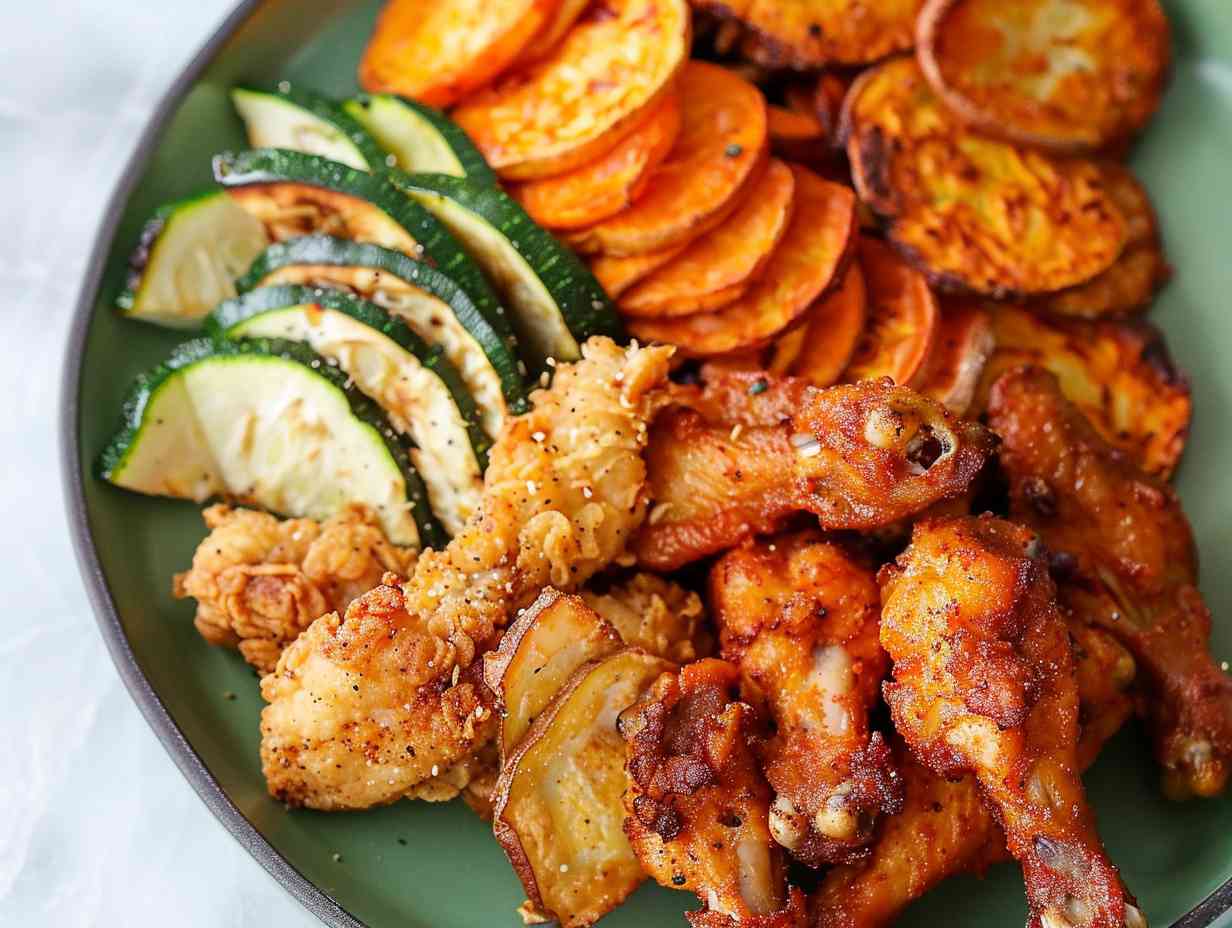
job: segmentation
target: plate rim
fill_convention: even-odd
[[[108,257],[112,248],[122,212],[148,165],[171,118],[191,88],[232,37],[266,0],[239,0],[160,96],[106,201],[103,216],[95,232],[74,307],[61,365],[59,407],[58,446],[61,486],[77,568],[109,656],[129,694],[168,755],[210,812],[248,853],[307,910],[330,928],[367,928],[366,924],[345,909],[335,898],[308,879],[277,850],[231,800],[179,728],[138,663],[122,625],[95,547],[86,501],[79,426],[81,410],[80,393],[85,348]],[[1171,928],[1207,928],[1232,909],[1232,875],[1173,923]]]

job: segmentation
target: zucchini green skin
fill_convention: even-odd
[[[303,344],[274,339],[253,339],[232,342],[199,337],[177,347],[166,361],[136,378],[123,401],[120,426],[97,460],[95,470],[98,478],[112,482],[112,475],[122,470],[142,428],[146,406],[159,388],[180,371],[202,361],[231,357],[265,356],[273,360],[291,361],[309,368],[343,394],[354,416],[369,425],[378,434],[403,477],[422,546],[440,548],[447,542],[447,536],[428,506],[426,487],[412,464],[405,441],[394,430],[377,404],[348,383],[347,377]]]
[[[423,202],[435,197],[445,198],[478,217],[508,239],[538,277],[555,302],[569,331],[579,345],[595,334],[619,340],[624,340],[623,328],[614,305],[589,269],[578,257],[532,220],[519,204],[497,187],[486,187],[465,179],[441,174],[412,174],[392,169],[386,172],[394,186]]]
[[[275,84],[238,84],[233,91],[253,93],[282,99],[322,121],[331,125],[343,134],[373,172],[385,166],[386,152],[367,131],[360,122],[353,118],[338,102],[319,92],[281,81]]]
[[[384,174],[373,174],[351,168],[325,158],[281,149],[256,149],[237,153],[226,152],[213,157],[214,178],[224,187],[286,182],[321,187],[365,200],[404,228],[422,248],[425,261],[461,286],[488,320],[506,320],[497,330],[505,337],[514,339],[513,331],[500,300],[480,269],[443,224],[427,210],[395,187]]]
[[[206,320],[205,332],[216,340],[228,340],[232,329],[241,323],[265,312],[294,306],[313,305],[343,313],[385,336],[418,358],[423,367],[437,376],[445,385],[467,428],[467,434],[481,471],[486,470],[491,440],[482,429],[474,402],[453,365],[445,358],[440,348],[429,346],[402,321],[376,305],[337,290],[286,285],[255,289],[219,305]]]
[[[465,177],[474,182],[495,187],[498,183],[497,177],[465,131],[449,119],[442,111],[400,95],[390,94],[369,95],[361,94],[341,104],[344,110],[362,124],[363,114],[371,105],[375,98],[379,98],[384,102],[403,107],[430,126],[452,152],[457,160]]]
[[[515,342],[506,316],[482,309],[464,289],[443,273],[400,252],[377,245],[317,235],[272,244],[254,260],[247,273],[236,281],[237,292],[244,294],[257,288],[268,275],[284,267],[296,265],[356,266],[378,270],[420,288],[441,300],[452,309],[461,324],[475,339],[499,376],[509,414],[517,415],[529,409],[526,385],[519,369]]]

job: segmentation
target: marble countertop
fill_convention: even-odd
[[[57,437],[60,369],[68,327],[86,257],[106,200],[148,116],[164,89],[231,7],[234,0],[49,0],[43,3],[0,3],[0,29],[4,36],[0,67],[0,234],[7,272],[0,279],[0,386],[9,413],[0,419],[0,447],[5,450],[4,488],[0,493],[0,585],[5,603],[0,629],[0,924],[27,928],[165,925],[170,914],[179,928],[319,925],[223,830],[178,771],[126,693],[101,641],[71,551],[59,484]]]

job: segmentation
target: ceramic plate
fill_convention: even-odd
[[[192,605],[170,597],[170,576],[186,567],[204,531],[196,506],[127,494],[90,477],[92,463],[116,423],[122,395],[133,374],[161,360],[177,336],[117,317],[110,308],[143,219],[157,205],[210,185],[210,153],[244,146],[243,132],[226,92],[236,81],[286,78],[342,96],[355,91],[354,68],[379,6],[370,0],[271,0],[241,5],[168,93],[115,193],[89,265],[65,366],[63,429],[65,483],[82,570],[113,657],[148,720],[205,802],[257,859],[327,924],[341,926],[463,928],[519,925],[520,886],[484,824],[462,804],[404,803],[360,815],[288,811],[266,796],[258,760],[259,691],[254,674],[234,653],[205,645],[191,625]],[[1171,4],[1177,57],[1172,91],[1132,160],[1158,204],[1176,275],[1151,317],[1166,331],[1177,361],[1192,377],[1196,409],[1193,434],[1178,480],[1203,553],[1203,588],[1216,617],[1215,650],[1232,659],[1232,513],[1232,378],[1222,365],[1232,356],[1232,15],[1225,0],[1179,0]],[[1225,799],[1174,806],[1161,799],[1146,742],[1131,725],[1105,751],[1087,779],[1106,844],[1155,925],[1208,926],[1232,903],[1232,803]],[[985,879],[955,878],[910,909],[901,924],[963,926],[1022,925],[1026,907],[1016,867],[995,867]],[[602,923],[606,927],[682,924],[693,897],[648,885]]]

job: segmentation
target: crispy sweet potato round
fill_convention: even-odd
[[[802,329],[805,334],[799,352],[788,369],[789,373],[818,387],[827,387],[836,383],[852,359],[865,327],[867,316],[867,290],[864,275],[858,262],[851,262],[838,289],[814,305],[807,314]]]
[[[1070,152],[1099,148],[1122,140],[1141,129],[1158,106],[1170,64],[1169,24],[1157,0],[928,0],[917,26],[917,53],[923,71],[937,93],[965,123],[1008,140]]]
[[[926,365],[917,378],[919,390],[943,405],[956,415],[964,415],[972,403],[985,366],[996,345],[991,315],[977,300],[951,299],[942,304],[937,331]]]
[[[615,299],[640,280],[669,262],[687,247],[687,242],[658,251],[628,256],[596,255],[591,261],[590,269],[609,296]]]
[[[741,48],[747,56],[767,67],[809,70],[828,64],[861,64],[875,61],[912,45],[915,20],[923,0],[779,0],[692,0],[694,7],[741,22],[749,31]]]
[[[469,134],[493,169],[507,179],[528,179],[561,173],[595,160],[625,137],[670,88],[689,51],[690,15],[684,0],[604,0],[594,3],[550,54],[529,68],[511,73],[486,90],[467,100],[452,113],[454,120]]]
[[[843,130],[856,188],[864,202],[882,219],[893,244],[926,273],[933,284],[945,290],[975,292],[1000,297],[1049,293],[1085,282],[1109,267],[1121,253],[1126,237],[1125,221],[1105,187],[1099,165],[1079,160],[1064,160],[965,131],[932,91],[913,58],[899,58],[864,73],[853,86],[844,104]]]
[[[1057,315],[1091,318],[1129,315],[1147,309],[1157,290],[1170,278],[1171,270],[1164,252],[1158,222],[1147,192],[1127,168],[1110,160],[1101,165],[1108,191],[1127,222],[1127,244],[1121,255],[1110,268],[1086,283],[1044,298],[1040,307]]]
[[[512,63],[555,12],[561,0],[507,0],[495,5],[483,0],[391,0],[384,7],[359,66],[359,84],[369,92],[398,93],[435,106],[448,106],[492,79]]]
[[[629,255],[660,250],[695,238],[717,225],[764,161],[767,143],[767,120],[764,99],[757,87],[727,69],[706,62],[692,61],[684,68],[679,84],[683,120],[676,144],[662,165],[652,174],[646,194],[631,208],[568,239],[577,250],[587,253],[601,252],[614,255]]]
[[[681,353],[690,356],[713,356],[763,346],[798,320],[811,304],[840,281],[855,241],[855,200],[849,188],[826,181],[804,168],[792,166],[796,189],[796,208],[787,232],[772,254],[763,273],[742,298],[717,311],[670,320],[631,320],[628,330],[637,337],[677,345]]]
[[[715,229],[691,243],[681,254],[631,288],[621,299],[619,305],[624,314],[637,318],[666,318],[699,312],[739,297],[747,285],[763,270],[790,223],[794,205],[795,183],[792,172],[784,162],[772,159],[767,168],[752,184],[732,214]]]
[[[937,330],[938,312],[936,300],[925,278],[888,246],[879,240],[862,235],[858,248],[859,263],[867,289],[868,319],[849,365],[841,378],[851,382],[888,377],[900,385],[912,384],[928,357]]]
[[[559,0],[553,12],[534,39],[519,56],[514,65],[524,66],[540,60],[553,51],[590,4],[590,0]]]
[[[628,207],[644,190],[652,172],[664,159],[674,144],[681,122],[679,99],[675,94],[668,94],[633,132],[597,160],[567,173],[525,183],[514,188],[513,193],[532,218],[541,225],[555,229],[576,229],[601,221]]]

